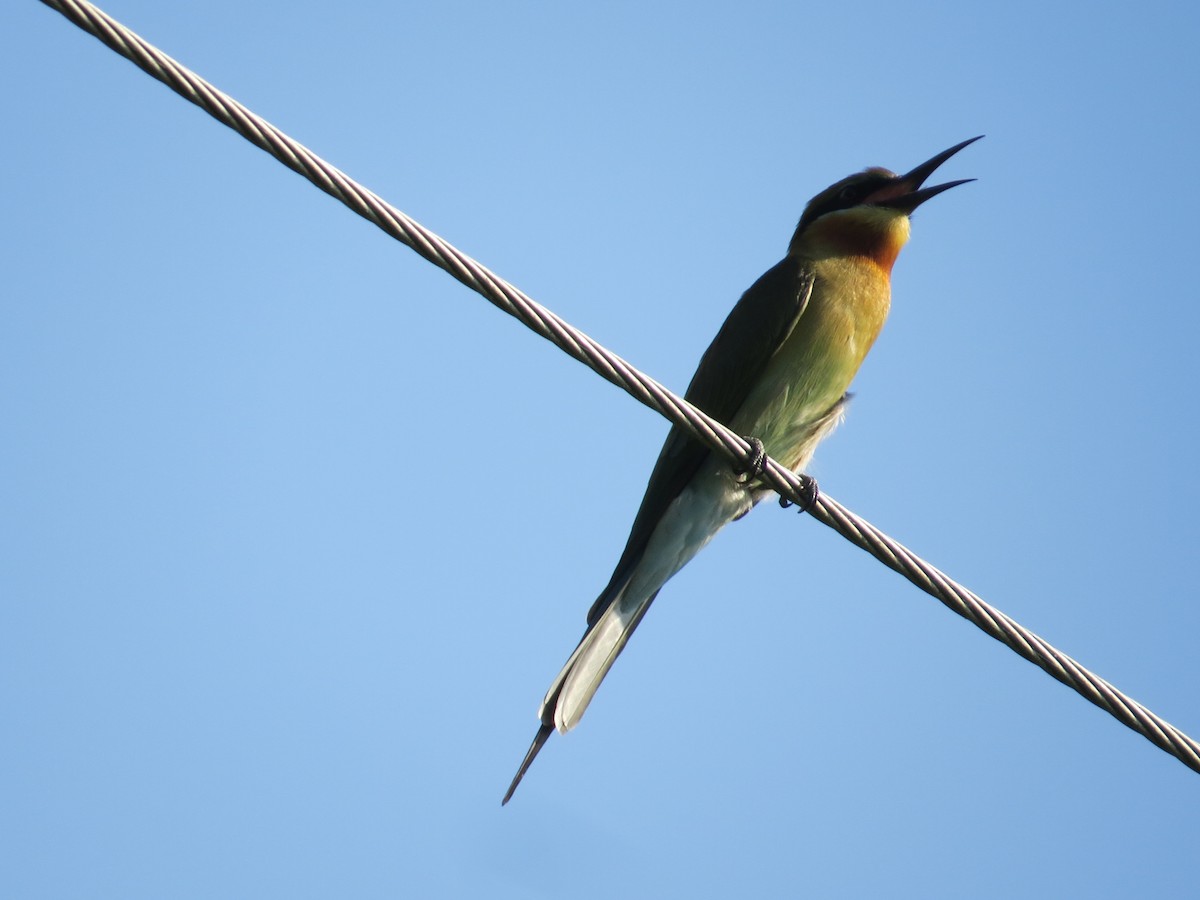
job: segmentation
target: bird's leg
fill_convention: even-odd
[[[742,436],[752,446],[745,467],[734,465],[734,472],[737,477],[737,483],[744,485],[749,483],[763,474],[767,457],[763,443],[760,439],[752,436]]]
[[[816,479],[807,475],[800,475],[802,486],[800,492],[802,501],[798,506],[798,512],[803,513],[812,509],[819,496],[819,489]],[[781,508],[787,508],[793,505],[793,501],[780,494],[778,501]]]

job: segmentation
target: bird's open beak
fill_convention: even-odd
[[[972,179],[958,180],[927,188],[921,187],[934,171],[951,157],[969,145],[984,137],[981,135],[962,142],[936,155],[869,196],[865,202],[872,205],[893,208],[910,214],[925,201],[953,187],[976,180]]]

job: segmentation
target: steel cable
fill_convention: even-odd
[[[566,352],[735,463],[744,463],[753,451],[749,443],[644,374],[320,158],[89,3],[78,0],[40,0],[150,74],[343,203]],[[957,583],[823,493],[809,511],[815,517],[963,617],[1194,770],[1200,772],[1200,744]],[[781,495],[797,503],[805,501],[805,480],[768,458],[761,478]]]

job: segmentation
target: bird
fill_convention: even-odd
[[[755,452],[747,469],[733,465],[674,425],[663,444],[625,546],[610,579],[590,609],[583,637],[549,688],[538,711],[540,726],[501,804],[506,805],[553,731],[565,733],[577,725],[605,676],[664,585],[727,524],[746,515],[771,490],[753,476],[761,473],[764,453],[798,474],[809,462],[816,447],[840,423],[850,396],[849,386],[881,330],[890,309],[890,276],[895,260],[910,236],[910,216],[925,201],[974,178],[924,188],[925,181],[946,161],[982,136],[954,145],[902,175],[878,166],[850,175],[817,194],[805,207],[782,260],[763,274],[741,297],[702,357],[684,398],[747,439]]]

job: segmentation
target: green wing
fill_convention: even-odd
[[[761,276],[742,296],[703,356],[684,398],[723,424],[731,421],[770,360],[798,323],[808,303],[815,279],[802,261],[788,256]],[[591,626],[611,601],[641,557],[655,528],[671,502],[681,493],[711,451],[674,425],[660,452],[623,553],[609,583],[589,612],[588,621]]]

